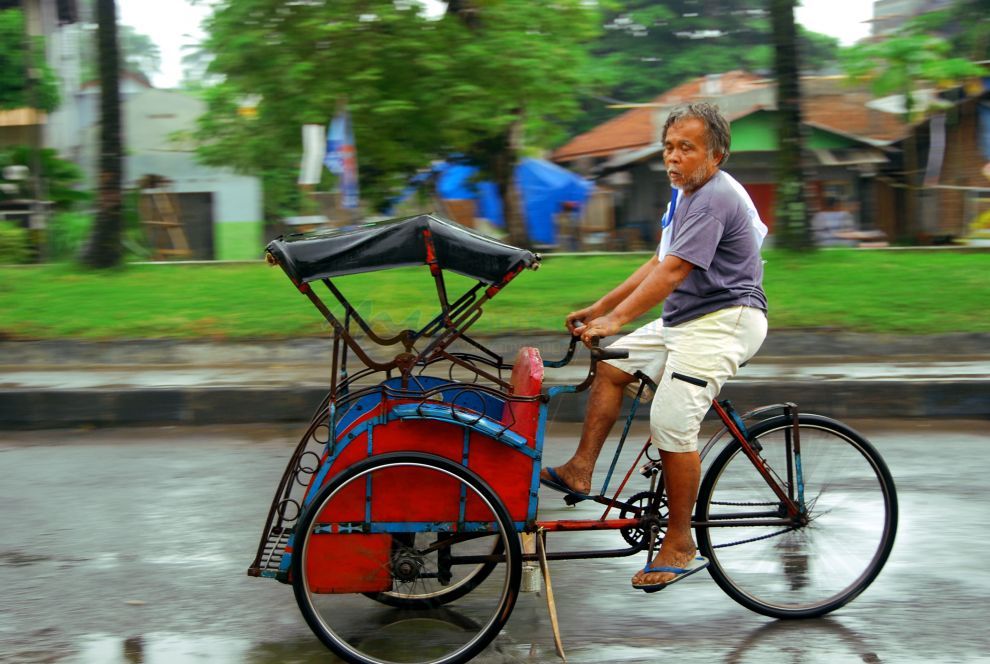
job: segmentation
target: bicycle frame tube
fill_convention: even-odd
[[[791,495],[781,487],[768,468],[765,461],[753,447],[739,429],[727,411],[717,400],[713,400],[712,407],[730,433],[741,445],[743,453],[748,457],[769,487],[785,506],[790,517],[796,517],[803,512],[803,490],[800,469],[799,447],[795,450],[799,488],[799,501],[796,503]],[[793,429],[797,429],[797,420],[795,416]],[[789,461],[791,455],[789,449],[787,456]],[[795,484],[789,481],[790,487]]]

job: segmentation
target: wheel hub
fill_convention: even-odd
[[[418,578],[423,567],[422,557],[412,550],[408,549],[401,549],[393,556],[392,565],[392,574],[395,579],[406,582],[414,580]]]

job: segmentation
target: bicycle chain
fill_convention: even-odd
[[[727,506],[750,506],[754,507],[761,506],[766,506],[779,505],[779,502],[763,502],[759,503],[745,502],[714,501],[710,504],[714,505]]]
[[[779,531],[756,537],[712,546],[713,549],[721,548],[754,542],[769,539],[796,530],[796,527],[790,527]],[[719,501],[711,503],[714,505],[733,506],[768,506],[778,504],[774,502],[761,503],[743,502],[735,502]]]
[[[768,539],[796,530],[796,527],[792,527],[777,532],[753,538],[720,544],[711,546],[714,549],[728,547]]]

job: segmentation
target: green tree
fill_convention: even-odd
[[[915,90],[921,86],[947,87],[956,85],[969,78],[981,76],[984,69],[975,63],[953,54],[958,52],[949,40],[930,32],[945,25],[945,17],[955,14],[936,13],[935,15],[924,15],[907,23],[893,35],[880,41],[861,43],[842,51],[842,65],[851,80],[870,83],[876,95],[901,94],[904,100],[904,119],[910,125],[926,115],[928,108],[919,108]],[[914,193],[920,185],[916,139],[913,132],[909,132],[904,144],[904,177],[910,193],[905,199],[905,231],[909,239],[915,237],[919,222],[919,207]],[[971,3],[961,2],[948,11],[967,9]],[[980,21],[987,20],[984,14]]]
[[[123,222],[122,179],[123,132],[121,122],[120,95],[120,61],[117,39],[116,0],[97,0],[97,37],[100,68],[100,139],[99,183],[97,212],[92,231],[81,258],[83,263],[93,268],[107,268],[119,264],[123,256],[122,236]]]
[[[609,84],[605,95],[586,99],[584,103],[586,113],[574,126],[575,133],[593,127],[614,114],[608,107],[608,101],[645,102],[691,78],[738,69],[756,72],[770,72],[773,66],[774,51],[771,35],[770,15],[765,0],[670,0],[660,3],[650,0],[619,0],[606,15],[603,34],[592,44],[597,62]],[[838,40],[799,28],[798,39],[806,67],[826,68],[837,60]]]
[[[580,2],[558,2],[553,7],[524,0],[449,0],[447,15],[457,20],[445,26],[451,42],[444,77],[459,88],[457,103],[450,108],[456,114],[443,125],[450,145],[471,154],[497,185],[502,201],[510,242],[528,245],[528,237],[514,187],[514,173],[524,141],[545,147],[564,134],[548,120],[565,119],[578,113],[578,93],[589,85],[586,45],[596,35],[599,15]]]
[[[778,173],[775,216],[776,224],[775,234],[778,245],[792,250],[806,250],[812,247],[809,225],[804,182],[801,98],[800,83],[800,60],[794,11],[796,0],[771,0],[770,4],[773,29],[773,42],[775,50],[775,75],[777,84],[778,112],[780,118],[779,133]]]
[[[944,37],[952,44],[952,52],[961,57],[974,62],[990,60],[990,8],[985,0],[956,0],[948,8],[922,15],[915,19],[912,26],[915,30]]]
[[[948,39],[928,32],[932,27],[932,17],[928,16],[910,22],[892,36],[881,41],[860,43],[842,51],[841,55],[843,67],[848,77],[855,81],[871,83],[874,91],[877,95],[902,94],[905,101],[905,120],[910,123],[916,119],[920,111],[923,115],[926,109],[918,109],[915,94],[916,87],[926,85],[940,87],[956,85],[967,78],[981,76],[984,69],[966,58],[953,56],[956,51]]]
[[[19,9],[0,10],[0,109],[30,107],[49,112],[55,109],[59,102],[58,85],[56,77],[45,61],[44,38],[27,36],[23,12]]]
[[[327,123],[339,99],[346,98],[353,120],[359,158],[363,196],[373,202],[390,198],[409,175],[436,158],[455,151],[475,155],[497,175],[509,168],[505,161],[492,165],[508,146],[515,152],[523,136],[527,145],[545,146],[561,135],[558,122],[579,111],[575,98],[582,86],[586,52],[581,44],[595,35],[599,21],[597,6],[578,0],[561,0],[552,7],[527,0],[485,0],[451,3],[447,15],[435,21],[424,16],[419,3],[388,0],[336,0],[332,2],[285,3],[280,0],[229,0],[218,5],[207,25],[207,48],[215,55],[209,71],[225,80],[205,93],[211,109],[200,123],[201,155],[210,164],[231,166],[264,178],[266,215],[279,216],[298,210],[301,203],[295,183],[301,149],[300,126],[305,123]],[[260,99],[252,112],[244,113],[243,102],[250,97]]]
[[[72,210],[77,204],[91,200],[89,194],[76,188],[84,179],[83,170],[73,162],[60,158],[54,149],[47,148],[36,150],[23,145],[0,149],[0,171],[9,166],[19,165],[27,167],[33,171],[38,166],[38,174],[45,183],[44,189],[47,195],[47,199],[53,203],[56,210],[61,211]],[[34,198],[33,183],[28,181],[5,183],[16,187],[11,194],[0,193],[0,198],[29,199]]]

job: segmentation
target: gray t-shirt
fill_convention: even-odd
[[[762,288],[763,266],[745,203],[722,172],[718,172],[691,196],[681,196],[669,231],[673,233],[668,253],[682,258],[695,266],[686,279],[665,299],[662,317],[665,325],[677,325],[725,308],[743,305],[767,311],[767,300]]]

